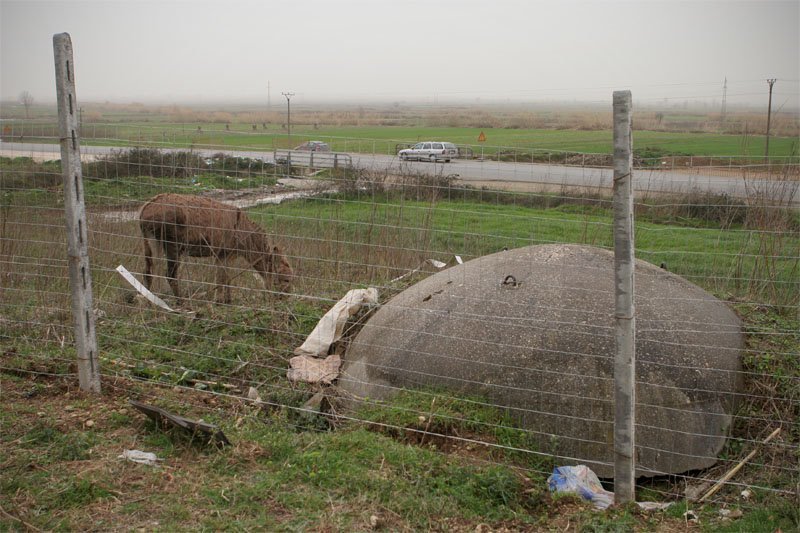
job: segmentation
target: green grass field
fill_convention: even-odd
[[[470,146],[477,155],[483,149],[488,156],[503,148],[510,148],[528,151],[533,150],[607,154],[612,153],[612,133],[608,131],[587,131],[540,129],[536,130],[455,128],[439,127],[322,127],[315,129],[305,126],[294,126],[291,141],[285,132],[274,129],[252,131],[249,125],[231,125],[232,131],[227,133],[220,125],[194,124],[183,126],[163,126],[154,129],[150,124],[132,124],[121,129],[122,137],[157,141],[159,136],[174,143],[187,144],[277,148],[298,145],[307,140],[317,139],[328,142],[334,151],[395,154],[397,145],[437,139]],[[635,131],[634,136],[634,150],[642,150],[647,148],[677,155],[762,156],[764,152],[764,136],[749,137],[700,133],[676,133],[645,131]],[[771,138],[770,155],[783,156],[797,155],[797,138]],[[477,141],[481,131],[487,136],[483,146]],[[197,133],[197,126],[204,129]]]
[[[473,201],[480,193],[469,193],[470,199],[438,200],[434,208],[427,202],[404,200],[399,204],[394,200],[377,196],[362,202],[317,199],[294,202],[279,210],[263,208],[254,211],[267,227],[281,227],[280,233],[290,239],[304,241],[318,235],[333,232],[339,241],[377,248],[385,246],[418,254],[427,253],[444,260],[457,253],[466,259],[496,252],[505,247],[512,248],[536,244],[563,243],[588,244],[612,248],[611,213],[608,207],[563,204],[549,209],[532,209],[526,205],[524,195],[502,195],[502,203],[497,203],[498,195],[485,193],[482,201]],[[757,279],[763,297],[790,297],[781,303],[796,304],[800,287],[797,277],[800,267],[800,238],[793,234],[754,231],[739,227],[721,229],[712,227],[700,219],[681,217],[680,225],[649,222],[660,217],[643,205],[636,226],[636,256],[655,264],[667,263],[671,270],[724,297],[750,290],[751,279]],[[779,258],[766,265],[759,259],[764,249],[782,250]],[[514,205],[515,200],[524,205]]]
[[[181,124],[142,122],[121,124],[85,124],[82,135],[84,144],[120,145],[126,141],[160,147],[194,147],[244,148],[268,151],[296,146],[308,140],[322,140],[328,142],[334,151],[385,154],[394,155],[400,146],[424,140],[444,140],[471,147],[475,155],[491,155],[501,151],[515,150],[525,154],[533,152],[571,152],[609,155],[612,151],[612,132],[563,129],[458,128],[452,127],[400,127],[392,126],[372,127],[330,126],[322,125],[316,128],[300,125],[292,127],[292,137],[272,123],[265,130],[260,123],[255,131],[250,124],[230,124],[230,131],[220,124],[197,123]],[[688,156],[731,156],[760,157],[764,155],[765,139],[763,135],[727,135],[708,133],[682,133],[634,130],[634,150],[648,158],[673,155]],[[17,126],[4,138],[10,141],[23,137],[31,140],[56,137],[55,128],[42,125]],[[798,156],[798,138],[772,136],[770,140],[770,156]],[[484,144],[477,141],[481,131],[487,136]]]

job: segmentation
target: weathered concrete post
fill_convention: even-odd
[[[75,74],[71,39],[68,33],[55,34],[53,39],[59,120],[59,132],[64,189],[66,229],[68,242],[68,256],[78,373],[80,389],[100,393],[100,377],[92,300],[92,286],[88,252],[88,238],[78,132],[77,101],[75,90]]]
[[[615,91],[613,95],[614,145],[613,201],[614,217],[613,223],[615,256],[614,265],[615,289],[615,325],[616,351],[614,367],[615,413],[614,436],[614,486],[616,503],[635,501],[635,328],[634,305],[634,254],[633,201],[631,171],[632,163],[632,99],[630,91]]]

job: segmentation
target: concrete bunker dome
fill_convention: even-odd
[[[585,462],[601,476],[613,476],[613,382],[614,334],[613,253],[600,248],[577,245],[540,245],[505,251],[476,259],[430,276],[387,302],[367,323],[348,349],[339,386],[357,398],[388,400],[401,389],[445,389],[457,395],[479,396],[505,410],[532,434],[540,450],[560,456],[565,463]],[[730,431],[735,400],[741,389],[741,356],[745,343],[740,319],[724,302],[684,279],[639,259],[636,263],[637,439],[637,476],[684,472],[713,465]]]

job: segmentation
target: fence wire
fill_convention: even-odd
[[[613,285],[599,281],[611,272],[597,260],[566,266],[561,276],[518,280],[531,299],[509,300],[502,291],[481,293],[477,286],[453,291],[446,311],[422,305],[439,297],[435,290],[412,305],[398,297],[435,274],[448,286],[500,284],[488,270],[473,277],[465,273],[470,260],[532,246],[577,244],[613,250],[609,156],[503,147],[462,146],[463,158],[449,163],[401,163],[396,156],[398,142],[324,138],[342,158],[335,165],[302,158],[278,161],[277,152],[294,146],[287,136],[247,131],[248,142],[212,144],[211,133],[234,137],[230,132],[160,130],[143,126],[82,125],[85,189],[98,342],[104,386],[123,388],[128,380],[152,384],[155,399],[162,388],[184,389],[186,408],[226,422],[203,398],[257,405],[280,414],[283,425],[295,431],[344,431],[358,426],[457,456],[476,446],[485,452],[469,457],[543,475],[562,464],[587,464],[608,478],[612,466]],[[713,500],[724,504],[746,487],[787,496],[797,495],[800,400],[798,305],[800,301],[800,231],[797,158],[669,157],[636,160],[636,257],[655,266],[637,271],[637,283],[656,283],[670,272],[706,290],[637,293],[636,307],[649,313],[638,321],[638,413],[636,430],[648,444],[638,444],[640,489],[666,500],[684,499],[687,489],[715,482],[753,449],[761,449]],[[57,135],[49,124],[24,124],[4,131],[0,179],[0,302],[3,344],[1,371],[36,376],[73,376],[75,371]],[[201,257],[183,257],[178,270],[179,300],[171,291],[163,252],[174,244],[175,223],[159,226],[151,289],[176,311],[170,313],[144,300],[116,271],[121,264],[142,282],[147,279],[139,212],[148,200],[167,193],[222,201],[236,217],[252,220],[258,227]],[[346,361],[338,387],[288,380],[290,362],[323,315],[350,289],[377,287],[381,300],[350,318],[340,339],[325,351]],[[202,218],[182,222],[196,252],[235,228],[208,210]],[[660,309],[707,309],[713,294],[741,318],[741,328],[717,316],[683,317]],[[501,263],[508,272],[549,266],[548,259],[510,256]],[[385,355],[366,360],[361,371],[348,373],[348,351],[360,342],[360,350]],[[378,311],[395,313],[365,340],[358,340]],[[282,284],[277,267],[281,252],[293,269],[291,285]],[[686,467],[678,471],[646,466],[665,456]],[[175,216],[175,196],[165,196],[160,222]],[[419,314],[429,315],[429,330],[408,327]],[[223,262],[227,277],[220,278],[219,250],[240,258]],[[320,390],[326,397],[324,408],[307,403]],[[784,432],[764,446],[761,441],[779,426]]]

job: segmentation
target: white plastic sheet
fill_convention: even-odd
[[[447,266],[447,263],[442,262],[438,260],[430,258],[426,260],[418,267],[400,276],[390,280],[390,283],[396,282],[420,271],[425,264],[428,263],[438,269],[441,269]],[[459,256],[455,256],[460,265],[461,264]]]
[[[170,312],[176,312],[171,308],[161,299],[146,288],[123,266],[119,265],[116,269],[123,277],[130,284],[143,296],[152,303]]]
[[[340,339],[348,318],[358,313],[362,306],[378,304],[378,291],[374,288],[351,290],[330,309],[320,320],[317,325],[302,345],[295,350],[296,357],[290,358],[290,368],[287,373],[289,381],[299,381],[330,384],[338,375],[341,364],[341,358],[337,355],[332,355],[321,360],[320,357],[326,356],[332,344]]]
[[[158,466],[157,462],[161,460],[154,453],[150,452],[145,452],[138,450],[125,450],[118,458],[126,459],[133,462],[153,466]]]
[[[336,303],[321,319],[302,345],[295,350],[295,355],[307,355],[315,357],[321,357],[327,355],[329,349],[332,344],[341,338],[347,319],[357,313],[363,305],[378,304],[378,292],[376,288],[367,289],[354,289],[347,292],[345,296]]]

